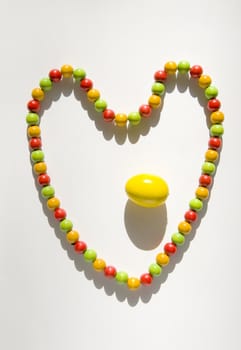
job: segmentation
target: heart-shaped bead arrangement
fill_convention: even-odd
[[[42,197],[46,200],[46,207],[53,212],[54,217],[59,223],[59,228],[66,236],[67,241],[72,245],[76,254],[81,254],[86,262],[91,263],[94,269],[104,274],[108,278],[113,278],[120,284],[126,284],[131,290],[135,290],[142,285],[150,285],[155,277],[160,275],[163,268],[169,263],[170,259],[185,242],[185,236],[191,232],[193,223],[197,220],[199,211],[203,209],[203,202],[209,197],[209,190],[216,168],[215,164],[218,158],[222,143],[224,113],[220,112],[221,102],[217,99],[218,89],[212,85],[210,76],[203,74],[202,66],[196,65],[190,66],[189,62],[181,61],[177,64],[170,60],[164,66],[164,70],[158,70],[154,75],[155,80],[151,89],[152,93],[146,104],[141,105],[137,111],[129,114],[117,113],[107,107],[106,101],[102,99],[98,90],[94,88],[92,80],[86,77],[85,71],[81,68],[74,69],[69,65],[64,65],[60,69],[52,69],[46,78],[40,80],[39,87],[32,89],[32,99],[27,104],[28,112],[26,119],[28,126],[27,131],[34,173],[36,174]],[[129,121],[134,127],[139,124],[142,119],[150,118],[153,109],[158,109],[161,105],[163,96],[165,92],[165,81],[177,72],[181,75],[185,74],[196,80],[199,86],[204,92],[207,102],[207,108],[210,112],[210,137],[202,166],[198,185],[194,198],[190,200],[188,209],[184,215],[184,219],[178,224],[176,232],[172,234],[170,242],[165,244],[162,252],[158,253],[155,260],[139,278],[129,276],[127,272],[116,269],[113,265],[107,265],[104,259],[98,257],[96,251],[87,247],[86,243],[79,239],[79,232],[73,228],[73,222],[67,218],[66,211],[60,206],[60,200],[56,197],[54,188],[51,184],[50,177],[47,173],[47,168],[42,148],[39,112],[46,93],[63,79],[72,79],[79,81],[80,89],[84,90],[90,103],[94,103],[95,108],[103,117],[106,122],[114,122],[117,127],[125,127]],[[146,205],[145,198],[140,198],[139,202]],[[164,197],[168,194],[166,189]],[[129,193],[129,197],[134,196]],[[162,199],[158,202],[162,203]]]

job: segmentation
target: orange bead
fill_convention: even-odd
[[[160,107],[161,103],[161,97],[157,95],[152,95],[149,97],[148,104],[154,109],[156,109]]]
[[[198,83],[200,87],[204,89],[208,87],[211,83],[212,81],[211,77],[207,75],[201,75],[199,79],[198,78]]]
[[[73,244],[77,242],[79,238],[79,233],[76,231],[72,230],[70,231],[66,234],[66,238],[69,243]]]
[[[32,95],[33,99],[40,101],[42,101],[43,100],[45,95],[44,96],[44,91],[40,88],[34,88],[32,91]]]
[[[131,278],[128,278],[127,284],[130,289],[135,289],[139,288],[140,284],[140,280],[138,278],[134,277],[129,277]]]
[[[177,70],[177,64],[173,61],[168,61],[170,62],[166,62],[166,64],[164,66],[165,72],[168,74],[175,74],[175,73]]]
[[[87,96],[87,97],[90,102],[94,102],[100,98],[100,92],[96,89],[90,89],[89,91],[88,89]]]
[[[53,197],[49,199],[48,198],[47,205],[48,209],[52,210],[56,210],[55,209],[59,208],[60,204],[60,200],[58,198],[54,197]]]
[[[213,162],[217,160],[219,155],[217,151],[212,149],[210,149],[206,151],[205,156],[205,160],[211,162]]]
[[[47,169],[47,164],[44,162],[37,162],[39,163],[35,163],[33,167],[35,173],[38,174],[46,173]]]
[[[156,257],[156,261],[158,265],[163,266],[169,265],[168,264],[170,259],[168,255],[165,253],[159,253]]]
[[[27,132],[29,137],[39,137],[41,134],[41,130],[39,126],[35,125],[33,126],[28,127],[28,128]]]
[[[93,268],[97,271],[103,271],[105,269],[106,265],[105,261],[103,259],[97,258],[93,263]]]
[[[195,193],[196,197],[201,200],[207,199],[209,195],[209,190],[205,187],[199,186],[201,187],[198,187]]]
[[[191,224],[186,221],[183,221],[179,223],[178,226],[178,231],[183,234],[185,235],[189,234],[192,228]]]
[[[211,112],[210,119],[211,123],[215,124],[218,123],[222,123],[224,120],[224,113],[220,111],[216,111],[212,113]]]
[[[117,125],[121,127],[125,126],[127,122],[128,118],[126,114],[116,114],[115,119],[114,118],[116,125]]]
[[[68,78],[72,77],[73,73],[73,67],[70,65],[66,64],[61,67],[61,72],[64,78]]]

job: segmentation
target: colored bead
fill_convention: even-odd
[[[189,222],[185,221],[183,221],[179,223],[178,226],[178,231],[183,234],[185,235],[189,234],[192,228]]]
[[[208,186],[212,184],[212,177],[210,175],[206,174],[202,174],[199,179],[199,184],[202,186]]]
[[[53,198],[48,199],[47,204],[47,206],[49,210],[53,210],[57,209],[60,205],[60,200],[58,198],[54,197],[51,197]]]
[[[73,74],[73,67],[70,65],[66,64],[61,67],[61,72],[63,76],[63,78],[71,78]]]
[[[40,88],[34,88],[32,91],[32,95],[33,99],[40,101],[42,101],[43,100],[45,95],[43,90]]]
[[[158,255],[157,253],[156,259],[156,263],[161,266],[165,266],[168,265],[168,264],[170,260],[169,256],[165,253],[159,253]]]
[[[145,118],[149,118],[151,114],[152,110],[151,106],[147,104],[144,104],[140,106],[139,111],[140,115]]]
[[[127,182],[125,186],[126,193],[131,201],[140,206],[145,207],[155,207],[159,206],[164,203],[168,196],[169,192],[168,186],[166,182],[161,178],[157,176],[148,174],[141,174],[131,177]]]
[[[27,105],[27,108],[30,110],[28,111],[35,112],[39,112],[41,106],[39,101],[34,99],[32,100],[30,100]]]
[[[133,112],[129,114],[128,117],[128,121],[133,125],[138,125],[140,123],[141,119],[140,113],[138,112]]]
[[[44,173],[46,174],[40,174],[38,177],[38,183],[43,186],[47,185],[49,184],[51,180],[48,174]]]
[[[171,61],[167,62],[164,66],[165,72],[168,74],[175,74],[175,73],[177,69],[177,64],[175,62]]]
[[[37,137],[34,137],[30,139],[29,142],[29,147],[32,149],[40,149],[42,145],[41,138]]]
[[[115,119],[115,124],[120,127],[122,127],[126,125],[128,118],[126,114],[116,114]]]
[[[103,117],[106,122],[112,122],[115,118],[115,114],[113,110],[109,109],[105,109],[103,112]]]
[[[150,285],[152,283],[153,279],[152,275],[149,273],[145,273],[141,275],[140,280],[141,284],[146,285]]]
[[[173,243],[179,246],[183,245],[185,243],[185,239],[184,235],[178,232],[176,233],[174,233],[171,238]]]
[[[196,212],[192,210],[188,210],[185,214],[184,216],[185,220],[186,220],[190,222],[195,222],[197,220],[198,216]]]
[[[50,91],[52,87],[52,82],[50,78],[48,77],[44,78],[42,78],[39,83],[40,86],[42,90],[46,92],[46,91]]]
[[[214,86],[209,86],[209,87],[205,89],[205,95],[207,99],[211,99],[216,97],[218,94],[218,89]]]
[[[176,245],[174,243],[170,242],[168,244],[167,242],[164,246],[164,250],[166,254],[170,256],[170,255],[174,255],[176,253],[177,249]]]
[[[165,87],[164,84],[163,84],[160,82],[155,82],[152,86],[152,90],[153,94],[162,96],[163,95],[165,91]]]
[[[38,125],[39,123],[39,115],[35,113],[29,112],[31,113],[28,113],[26,117],[26,121],[28,124],[29,125]]]
[[[91,249],[87,249],[84,253],[83,256],[85,261],[88,262],[94,262],[96,260],[97,254],[95,251],[96,250]]]
[[[156,109],[160,107],[161,103],[161,97],[157,95],[152,95],[149,97],[148,104],[154,109]]]
[[[49,77],[51,80],[51,81],[55,82],[59,82],[62,78],[62,74],[60,70],[56,69],[52,69],[49,73]]]
[[[210,85],[212,81],[210,76],[206,75],[201,75],[199,79],[198,78],[198,83],[201,88],[206,89],[209,85],[210,87]]]
[[[223,112],[219,111],[214,111],[212,114],[211,112],[210,119],[213,124],[218,123],[222,123],[224,120],[224,116]]]
[[[126,272],[122,271],[118,271],[116,274],[115,278],[116,280],[119,284],[123,284],[127,283],[128,279],[128,274]]]
[[[106,101],[102,99],[98,99],[95,103],[94,106],[96,111],[99,112],[103,112],[107,107],[107,103]]]
[[[46,172],[47,170],[47,166],[45,162],[39,161],[38,163],[34,164],[33,168],[35,173],[37,174],[41,174]],[[36,158],[36,155],[33,157]],[[39,155],[38,156],[39,158]]]
[[[156,72],[155,71],[154,78],[156,81],[160,81],[161,82],[166,80],[167,78],[167,72],[163,70],[160,70]]]
[[[97,258],[93,263],[93,268],[97,271],[103,271],[105,269],[106,265],[105,261],[103,259]]]
[[[35,150],[31,152],[31,158],[33,162],[42,162],[44,159],[44,152],[41,150]]]
[[[199,211],[203,208],[203,204],[202,201],[197,198],[192,199],[189,203],[189,205],[192,210]]]
[[[86,73],[82,68],[78,68],[73,71],[73,75],[76,80],[81,80],[85,78],[86,77]]]
[[[190,63],[187,61],[181,61],[178,63],[178,67],[177,68],[179,73],[184,74],[188,73],[188,72],[190,69]]]
[[[66,235],[66,238],[69,243],[72,244],[76,243],[78,241],[79,237],[79,233],[77,232],[78,231],[73,230],[69,231]]]
[[[218,155],[219,155],[217,151],[212,149],[210,149],[206,151],[205,156],[205,160],[207,161],[214,162],[218,159]]]
[[[162,271],[162,267],[156,263],[154,263],[150,265],[149,268],[149,273],[153,276],[158,276],[160,275]]]
[[[218,149],[220,148],[222,144],[222,140],[220,138],[216,137],[211,137],[209,140],[209,144],[208,142],[209,147],[214,149]]]
[[[209,174],[209,175],[214,173],[216,168],[214,164],[211,162],[204,162],[202,166],[202,169],[203,173],[208,174]]]
[[[202,74],[203,70],[201,66],[199,65],[195,65],[191,67],[190,70],[190,74],[192,78],[200,78],[200,77]]]
[[[221,103],[218,99],[214,98],[212,100],[211,98],[208,102],[207,106],[208,110],[212,111],[216,111],[221,107]]]
[[[106,266],[104,270],[104,275],[107,277],[113,278],[115,277],[117,272],[115,267],[111,266]]]
[[[196,197],[201,200],[204,200],[208,198],[209,194],[209,190],[205,187],[200,186],[196,189],[195,193]]]
[[[39,137],[41,134],[41,130],[39,126],[35,125],[31,126],[29,126],[27,132],[28,136],[31,137]]]
[[[76,253],[82,254],[86,251],[87,247],[86,243],[82,241],[77,241],[74,245],[74,249]]]
[[[90,89],[87,93],[87,97],[90,102],[94,102],[100,98],[100,92],[96,89]]]
[[[213,124],[210,129],[210,132],[211,136],[222,136],[224,132],[224,129],[222,125],[220,124]]]
[[[129,289],[134,289],[134,290],[140,287],[140,280],[138,278],[134,277],[130,277],[129,279],[128,277],[127,285]]]
[[[68,232],[72,230],[73,224],[70,220],[66,219],[62,220],[60,223],[60,227],[61,231],[66,232]]]
[[[81,80],[80,83],[80,87],[87,92],[89,90],[93,87],[93,83],[90,79],[86,78],[85,78]]]
[[[67,215],[66,211],[62,208],[59,208],[59,207],[55,209],[54,214],[55,219],[60,220],[58,221],[65,219]]]
[[[54,196],[55,192],[54,188],[51,186],[46,186],[42,188],[41,193],[42,197],[48,199]]]

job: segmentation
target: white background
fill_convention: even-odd
[[[114,1],[51,1],[43,0],[39,2],[2,0],[0,16],[1,75],[1,164],[0,307],[0,348],[7,350],[93,349],[154,348],[183,349],[187,350],[240,349],[241,293],[240,258],[240,116],[241,8],[239,0],[221,1]],[[105,279],[72,253],[49,213],[43,207],[33,177],[27,144],[25,119],[27,102],[31,97],[31,91],[52,68],[58,68],[65,63],[84,68],[111,107],[116,111],[129,113],[148,100],[155,70],[162,69],[165,61],[187,59],[193,64],[201,64],[220,91],[219,96],[226,116],[224,144],[209,202],[203,213],[201,222],[171,264],[151,287],[132,292]],[[55,100],[44,113],[41,125],[46,160],[56,193],[81,236],[107,262],[138,276],[145,271],[181,221],[196,188],[208,140],[207,120],[202,105],[203,100],[193,84],[188,86],[182,81],[176,89],[169,85],[161,114],[126,132],[102,122],[101,116],[92,110],[82,96],[80,104],[78,88],[74,96],[71,84],[65,83],[50,94]],[[170,186],[170,195],[164,207],[150,211],[128,204],[123,186],[128,178],[142,172],[150,172],[164,177]]]

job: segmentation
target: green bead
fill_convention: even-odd
[[[38,125],[39,123],[39,118],[38,114],[34,113],[31,113],[31,112],[27,114],[26,118],[26,122],[30,125]]]
[[[84,252],[83,256],[85,260],[85,261],[90,262],[94,262],[96,260],[97,254],[93,249],[88,249]]]
[[[203,204],[202,201],[196,198],[192,199],[189,203],[189,205],[192,210],[199,211],[203,208]]]
[[[188,73],[188,72],[190,69],[190,63],[187,61],[180,61],[178,64],[178,72],[182,74]]]
[[[211,126],[210,131],[211,136],[222,136],[224,132],[224,129],[222,124],[215,124]]]
[[[55,193],[55,191],[53,187],[51,186],[46,186],[42,188],[41,193],[42,197],[47,199],[53,197]]]
[[[205,89],[205,95],[207,99],[211,99],[216,97],[218,94],[218,89],[214,86],[209,86],[209,87]]]
[[[105,100],[99,99],[95,102],[95,104],[94,105],[97,112],[103,112],[107,107],[107,102]]]
[[[155,82],[152,86],[152,90],[153,94],[159,95],[163,95],[165,91],[165,85],[159,82]]]
[[[141,116],[139,112],[131,112],[128,116],[128,118],[129,122],[133,125],[137,125],[139,124],[141,120]]]
[[[36,150],[31,152],[31,157],[32,161],[36,163],[36,162],[40,162],[44,160],[44,152],[41,150]]]
[[[156,263],[154,263],[150,265],[149,268],[149,273],[153,276],[158,276],[160,275],[162,271],[162,267]]]
[[[61,231],[66,232],[68,232],[72,230],[73,226],[72,220],[71,222],[69,219],[65,219],[61,221],[59,225],[61,230]]]
[[[126,272],[122,271],[118,271],[115,277],[116,281],[120,284],[122,284],[127,283],[128,279],[128,274]]]
[[[78,68],[73,71],[73,75],[76,80],[81,80],[85,78],[86,77],[86,73],[82,68]]]
[[[214,164],[211,162],[204,162],[201,169],[202,169],[203,173],[207,174],[211,174],[215,172],[216,168],[215,164]]]
[[[44,78],[40,80],[39,84],[42,89],[42,90],[47,91],[51,90],[52,86],[52,82],[50,78]]]
[[[171,238],[173,243],[174,243],[179,246],[184,244],[185,240],[185,239],[184,235],[178,232],[176,233],[174,233]]]

